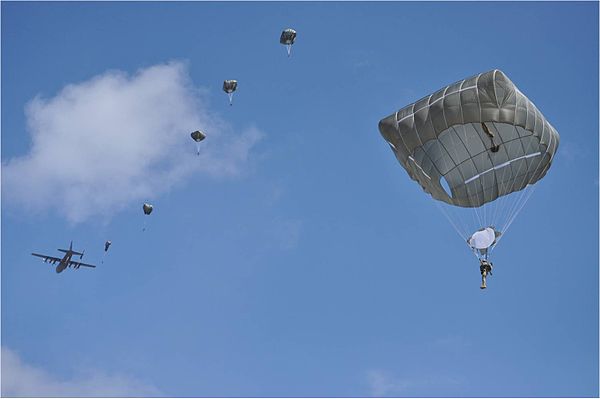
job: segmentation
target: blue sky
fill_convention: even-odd
[[[3,395],[327,396],[598,396],[598,3],[22,3],[2,2],[2,359]],[[494,254],[495,273],[483,292],[476,260],[429,198],[400,166],[376,128],[380,119],[454,81],[495,68],[499,68],[531,99],[558,131],[562,141],[550,170]],[[99,268],[57,273],[30,252],[54,253],[71,241]],[[282,28],[294,27],[299,34],[290,59],[278,41]],[[223,79],[239,80],[232,108],[221,88]],[[199,158],[189,133],[199,127],[208,134]],[[140,208],[145,200],[155,204],[154,213],[145,219]],[[104,240],[114,243],[103,259]]]

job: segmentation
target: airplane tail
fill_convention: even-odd
[[[68,251],[72,252],[72,254],[81,256],[82,258],[83,254],[84,253],[82,253],[75,251],[72,250],[72,242],[71,240],[70,245],[68,250],[64,249],[58,249],[58,251],[66,253],[70,252]]]

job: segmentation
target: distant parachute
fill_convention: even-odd
[[[295,41],[296,37],[296,31],[290,28],[283,30],[280,37],[280,43],[286,46],[288,57],[290,57],[291,53],[291,48]]]
[[[153,210],[153,206],[152,205],[148,203],[144,203],[143,206],[143,210],[145,215],[149,215],[151,214]],[[144,218],[144,222],[142,231],[145,231],[146,229],[146,218]]]
[[[104,262],[105,257],[106,259],[107,252],[111,244],[111,241],[107,240],[104,245],[104,252],[101,263],[103,264]]]
[[[191,137],[196,143],[197,153],[199,156],[200,152],[200,145],[199,143],[206,138],[205,134],[203,132],[199,131],[195,131],[191,133]]]
[[[379,129],[400,163],[412,179],[434,198],[455,229],[478,257],[487,259],[488,254],[499,242],[531,195],[538,181],[544,177],[550,167],[559,143],[559,134],[529,99],[500,70],[492,70],[449,85],[379,121]]]
[[[151,214],[153,210],[153,206],[151,204],[145,203],[143,205],[143,210],[145,215],[149,215]]]
[[[224,91],[228,94],[230,105],[232,105],[233,93],[236,91],[237,87],[237,80],[225,80],[223,84],[223,91]]]

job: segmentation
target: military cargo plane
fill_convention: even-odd
[[[68,267],[73,267],[75,270],[82,266],[94,268],[97,266],[71,260],[73,255],[78,255],[82,259],[85,252],[79,252],[73,251],[72,246],[72,240],[70,246],[68,250],[62,249],[57,250],[65,253],[64,258],[60,258],[51,256],[32,253],[33,256],[36,256],[44,259],[44,262],[54,264],[58,262],[58,264],[56,268],[56,272],[59,273]]]

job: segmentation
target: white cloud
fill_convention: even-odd
[[[458,389],[465,384],[462,379],[442,372],[431,372],[423,374],[419,376],[412,375],[408,378],[402,378],[391,374],[385,370],[375,369],[367,372],[367,379],[370,389],[370,396],[377,397],[436,396],[436,392],[442,392]],[[446,341],[439,344],[435,345],[447,345]]]
[[[390,396],[398,396],[403,394],[410,385],[407,381],[392,377],[389,373],[381,370],[372,370],[367,373],[368,384],[369,382],[371,396],[375,397]]]
[[[35,97],[26,107],[27,122],[32,144],[30,153],[3,163],[2,177],[3,193],[9,203],[17,204],[30,211],[56,209],[71,222],[78,223],[98,214],[108,216],[133,203],[155,198],[191,176],[201,173],[215,178],[239,175],[247,166],[250,150],[263,136],[257,128],[250,128],[241,133],[234,133],[232,127],[208,109],[200,89],[196,88],[189,77],[186,65],[179,61],[144,68],[131,76],[119,71],[109,71],[84,82],[68,85],[52,98]],[[196,156],[194,143],[188,135],[199,128],[208,136],[201,144],[200,156]]]
[[[129,397],[134,396],[138,397],[157,396],[162,395],[155,387],[145,384],[130,377],[126,376],[101,372],[91,372],[66,379],[58,379],[43,369],[27,364],[13,351],[3,346],[1,352],[1,396],[6,397]],[[61,375],[65,370],[61,369]]]

